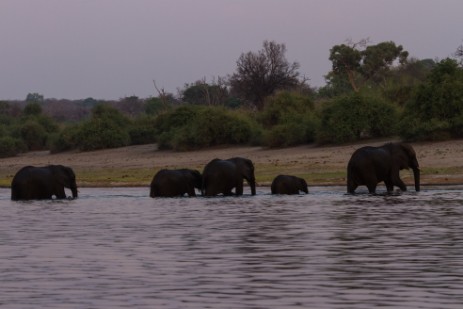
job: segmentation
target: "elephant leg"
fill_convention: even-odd
[[[349,182],[348,185],[347,189],[348,193],[353,194],[354,194],[356,189],[359,186],[353,182]]]
[[[195,188],[191,186],[190,185],[187,189],[187,193],[189,197],[195,197],[196,195]]]
[[[398,179],[400,180],[398,184],[397,182],[397,186],[403,191],[407,191],[407,189],[405,184],[402,180]]]
[[[384,182],[386,186],[387,192],[389,193],[393,192],[393,185],[392,181],[388,181],[390,180],[386,181],[386,179]]]
[[[64,199],[66,198],[66,194],[65,193],[64,187],[62,188],[60,188],[57,190],[55,196],[56,194],[57,199]]]
[[[407,191],[407,189],[405,184],[400,178],[398,174],[397,176],[393,177],[392,182],[392,183],[398,187],[403,191]]]
[[[243,195],[243,181],[239,182],[236,185],[236,189],[235,191],[236,195]]]
[[[375,194],[376,192],[376,188],[377,184],[375,183],[370,183],[366,185],[368,186],[367,187],[368,189],[370,194]]]
[[[218,194],[217,192],[218,191],[214,189],[209,186],[205,188],[204,193],[205,196],[214,196]]]

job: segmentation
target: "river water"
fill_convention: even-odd
[[[256,196],[204,198],[148,198],[148,188],[82,188],[78,200],[11,202],[9,189],[0,189],[0,308],[258,308],[463,308],[463,187],[424,187],[422,192],[372,196],[367,194],[345,195],[345,187],[312,187],[309,195],[291,196],[271,196],[268,188],[259,188]]]

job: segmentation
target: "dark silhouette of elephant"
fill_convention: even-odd
[[[412,168],[414,174],[415,188],[416,192],[420,190],[420,170],[415,151],[411,145],[404,143],[388,143],[379,147],[366,146],[358,149],[353,153],[351,158],[348,163],[347,170],[347,192],[353,194],[359,185],[366,185],[370,193],[375,193],[377,184],[384,181],[388,192],[392,192],[394,186],[398,186],[402,191],[406,191],[406,186],[401,179],[399,174],[400,170]]]
[[[173,170],[163,169],[156,173],[152,180],[150,187],[150,197],[169,197],[182,196],[187,193],[189,197],[196,196],[195,188],[201,190],[202,186],[202,177],[199,171],[188,169],[179,169]]]
[[[308,187],[307,183],[304,179],[295,176],[287,175],[279,175],[272,180],[271,189],[271,193],[274,194],[289,194],[287,195],[297,194],[301,191],[307,194],[308,192]]]
[[[52,199],[54,195],[58,199],[66,199],[65,188],[69,188],[72,192],[72,197],[77,198],[78,194],[75,175],[72,169],[69,167],[61,165],[48,165],[50,166],[40,167],[28,166],[24,167],[17,172],[12,180],[11,189],[11,199],[14,200]]]
[[[256,195],[256,184],[254,172],[254,166],[252,161],[248,159],[239,157],[236,157],[225,160],[215,159],[209,162],[205,167],[203,171],[203,186],[202,191],[204,196],[213,196],[221,194],[226,196],[233,195],[232,191],[235,187],[235,195],[243,195],[243,183],[245,179],[250,186],[252,195]]]

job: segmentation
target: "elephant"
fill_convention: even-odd
[[[27,166],[20,169],[15,175],[11,184],[11,200],[51,199],[54,195],[58,199],[66,199],[65,187],[70,189],[72,192],[72,198],[78,198],[78,193],[74,171],[69,167],[61,165],[50,165],[42,167]]]
[[[235,157],[226,160],[216,159],[212,160],[204,167],[203,174],[203,181],[202,192],[204,196],[214,196],[222,193],[223,195],[228,196],[233,195],[232,190],[235,187],[235,195],[239,196],[243,194],[243,181],[246,180],[250,186],[252,195],[256,195],[256,184],[254,172],[254,166],[252,161],[248,159],[239,157]]]
[[[307,183],[304,179],[295,176],[287,175],[279,175],[272,180],[271,189],[271,194],[299,194],[299,190],[307,194],[308,192],[308,187]]]
[[[366,185],[370,193],[373,194],[376,192],[376,187],[379,182],[384,181],[388,193],[392,192],[394,186],[398,186],[403,191],[407,190],[406,186],[400,178],[399,172],[403,169],[412,169],[414,174],[415,190],[420,192],[420,170],[415,151],[412,146],[406,143],[387,143],[379,147],[374,147],[368,146],[357,149],[352,155],[347,167],[347,189],[348,193],[353,194],[359,185]]]
[[[174,170],[162,169],[156,173],[152,180],[150,187],[150,197],[168,197],[183,196],[186,192],[191,197],[196,195],[195,188],[201,190],[202,184],[202,177],[199,171],[188,169],[178,169]]]

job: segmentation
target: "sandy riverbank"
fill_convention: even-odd
[[[201,171],[205,164],[215,158],[227,158],[235,156],[247,157],[255,162],[256,170],[256,177],[260,185],[268,185],[277,174],[289,174],[298,175],[307,179],[309,184],[326,185],[344,185],[346,165],[354,150],[365,145],[381,145],[386,141],[371,141],[339,146],[323,146],[307,145],[281,149],[268,149],[260,147],[224,147],[186,152],[158,151],[156,144],[135,146],[90,152],[70,152],[54,154],[45,151],[24,153],[16,157],[0,159],[0,185],[8,186],[15,172],[25,165],[33,165],[38,166],[50,164],[62,164],[72,167],[76,173],[79,186],[115,186],[130,185],[141,186],[148,185],[155,172],[162,168],[193,168]],[[450,184],[463,183],[463,139],[441,142],[413,143],[422,171],[422,184]],[[412,183],[412,172],[404,171],[402,176],[407,183]]]

